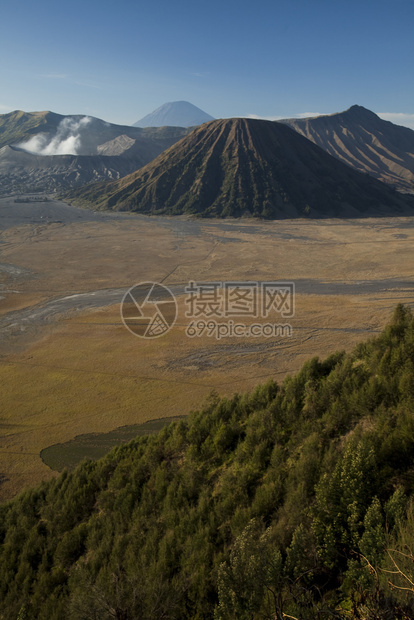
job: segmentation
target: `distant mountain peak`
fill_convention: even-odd
[[[365,107],[358,104],[355,104],[349,107],[347,111],[364,111],[373,114],[373,112]]]
[[[372,111],[360,105],[354,104],[344,112],[341,114],[346,114],[346,115],[354,117],[373,118],[379,118],[377,114],[376,114]]]
[[[190,127],[197,126],[209,121],[214,120],[214,118],[196,106],[187,101],[176,101],[174,102],[167,102],[135,123],[133,127],[154,127],[169,126]]]

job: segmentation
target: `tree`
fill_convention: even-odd
[[[230,560],[220,565],[218,577],[218,589],[219,603],[215,611],[215,620],[228,620],[233,617],[239,620],[250,620],[261,610],[261,617],[274,618],[281,620],[286,617],[283,613],[284,602],[282,593],[283,585],[283,566],[281,553],[271,545],[270,538],[271,533],[269,529],[265,530],[263,524],[258,520],[252,519],[240,536],[236,538],[230,554]]]

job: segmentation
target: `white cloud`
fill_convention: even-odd
[[[281,119],[285,117],[277,116],[261,116],[254,114],[249,114],[244,117],[245,118],[261,120],[265,120],[276,121]]]
[[[405,126],[409,128],[414,130],[414,114],[398,113],[377,113],[379,117],[383,119],[399,125]]]
[[[315,117],[324,115],[323,113],[317,112],[319,113],[313,112],[307,112],[303,113],[295,114],[293,118],[302,118]]]
[[[261,116],[254,114],[249,114],[245,117],[248,118],[254,119],[265,120],[276,121],[289,118],[304,118],[320,116],[323,114],[319,113],[308,112],[306,113],[299,113],[292,116]]]

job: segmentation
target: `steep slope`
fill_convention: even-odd
[[[70,195],[75,203],[95,208],[137,211],[146,213],[193,214],[206,217],[249,216],[272,218],[313,217],[342,217],[412,212],[414,201],[394,192],[378,181],[356,172],[332,157],[284,124],[250,119],[226,119],[203,124],[143,168],[117,182],[91,186]]]
[[[133,127],[156,127],[167,126],[194,127],[209,121],[214,120],[212,116],[187,101],[167,102],[135,123]]]
[[[111,452],[99,462],[88,462],[0,506],[0,617],[5,619],[50,620],[72,619],[213,620],[281,618],[358,620],[362,618],[406,620],[414,615],[412,555],[413,551],[414,433],[413,411],[414,403],[414,320],[408,308],[397,307],[392,322],[379,337],[358,346],[351,354],[335,353],[322,362],[317,357],[305,363],[300,372],[279,385],[271,381],[251,392],[226,399],[212,395],[203,409],[166,428],[157,436],[140,438]],[[401,553],[407,556],[405,581],[390,562],[389,551],[403,569]],[[387,588],[387,568],[394,571],[391,580],[406,591]]]
[[[403,192],[414,193],[414,131],[381,119],[377,115],[361,106],[355,105],[346,111],[341,113],[304,119],[287,119],[280,121],[287,124],[335,157],[359,171],[365,172]]]

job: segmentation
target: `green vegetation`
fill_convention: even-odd
[[[158,435],[140,438],[115,449],[98,462],[84,462],[71,473],[66,472],[0,507],[0,618],[49,620],[78,619],[246,619],[321,618],[408,619],[414,616],[414,511],[412,499],[414,480],[414,319],[409,308],[397,306],[390,324],[380,336],[359,345],[352,354],[336,353],[324,361],[314,358],[280,386],[271,381],[250,393],[225,399],[212,394],[203,409],[163,429]]]
[[[59,123],[63,118],[62,116],[48,112],[26,113],[19,110],[4,115],[0,115],[0,148],[6,145],[19,143],[28,139],[33,135],[47,129],[50,131],[51,129],[56,130]]]
[[[157,433],[168,424],[180,418],[178,417],[170,417],[151,420],[141,424],[128,425],[117,428],[107,433],[92,433],[79,435],[73,439],[64,443],[56,444],[50,446],[42,450],[40,455],[44,463],[54,470],[60,472],[65,469],[71,470],[75,468],[82,460],[86,458],[95,460],[101,458],[113,448],[123,444],[137,437],[149,435]]]

